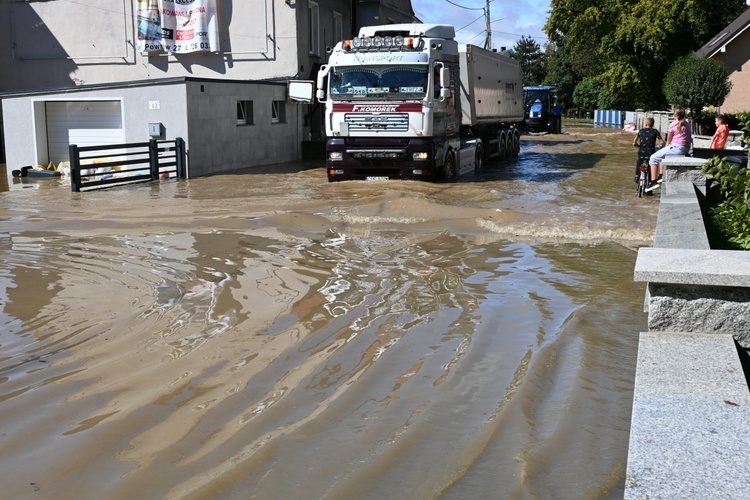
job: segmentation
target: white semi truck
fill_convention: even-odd
[[[481,168],[484,159],[499,156],[504,158],[518,156],[520,133],[518,129],[524,119],[522,76],[519,63],[509,57],[471,45],[456,43],[454,27],[447,25],[407,24],[362,27],[358,37],[340,42],[332,49],[328,63],[318,72],[316,96],[325,105],[326,163],[329,181],[352,180],[417,179],[425,180],[448,179],[469,170]]]

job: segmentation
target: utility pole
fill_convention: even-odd
[[[490,0],[486,0],[485,14],[486,22],[486,28],[487,34],[484,47],[487,50],[492,50],[491,33],[490,9]]]

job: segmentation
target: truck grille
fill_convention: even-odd
[[[368,131],[372,130],[395,131],[407,131],[409,124],[408,114],[404,113],[384,114],[369,114],[358,113],[354,114],[345,114],[345,122],[349,124],[349,131]]]
[[[398,159],[404,157],[405,155],[403,150],[347,150],[347,153],[353,158],[361,160],[370,159]]]

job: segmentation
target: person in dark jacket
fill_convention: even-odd
[[[635,182],[638,183],[639,177],[639,169],[641,164],[645,161],[647,162],[649,157],[656,151],[656,141],[660,140],[662,148],[666,144],[659,131],[653,127],[654,121],[653,117],[647,117],[644,122],[644,128],[639,130],[633,142],[633,146],[638,147],[638,154],[636,163],[635,178]]]

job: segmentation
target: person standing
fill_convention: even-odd
[[[715,117],[715,122],[717,129],[715,133],[712,138],[711,142],[709,146],[710,149],[724,149],[729,135],[729,127],[727,123],[727,119],[725,115],[720,114]]]
[[[692,132],[690,122],[686,119],[684,107],[676,107],[673,115],[674,120],[669,124],[666,145],[667,146],[652,154],[649,159],[649,163],[651,171],[652,179],[657,178],[653,180],[645,190],[649,193],[660,186],[663,179],[663,167],[662,160],[668,156],[684,156],[688,154],[692,141]]]
[[[633,142],[633,146],[638,147],[635,174],[635,182],[638,183],[639,179],[640,166],[642,162],[647,161],[656,150],[656,141],[659,140],[662,148],[666,144],[659,131],[653,128],[654,124],[654,117],[647,117],[644,121],[644,127],[639,130]]]

